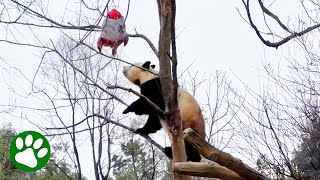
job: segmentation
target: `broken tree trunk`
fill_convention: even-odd
[[[202,155],[206,158],[215,162],[222,166],[226,167],[230,170],[235,172],[243,178],[246,179],[251,180],[266,180],[270,179],[266,177],[262,174],[245,164],[239,159],[234,157],[229,154],[222,151],[214,147],[208,143],[199,135],[193,130],[190,128],[184,130],[184,136],[185,140],[192,144],[199,152]],[[200,176],[205,176],[210,172],[205,172],[201,175],[197,174]],[[193,171],[192,169],[188,170],[185,169],[184,172],[188,172]]]
[[[218,164],[214,162],[198,162],[200,163],[194,162],[179,162],[174,164],[173,172],[178,173],[185,174],[193,176],[210,177],[222,179],[227,180],[245,180],[236,173],[225,167],[221,166]]]

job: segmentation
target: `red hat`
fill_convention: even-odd
[[[115,9],[113,9],[107,14],[107,18],[116,19],[122,18],[121,17],[121,13]]]

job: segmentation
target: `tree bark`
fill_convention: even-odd
[[[195,176],[206,177],[210,177],[217,178],[225,180],[245,180],[236,173],[225,167],[221,166],[218,164],[214,162],[198,162],[200,163],[192,162],[179,162],[174,164],[174,172],[177,173],[185,174]]]
[[[222,166],[224,166],[240,175],[242,178],[250,180],[267,180],[269,179],[262,174],[245,164],[239,159],[232,156],[231,155],[220,150],[207,143],[204,139],[193,130],[190,128],[184,130],[184,132],[185,140],[192,144],[204,157],[217,163]]]
[[[175,0],[157,0],[158,7],[159,13],[160,24],[159,45],[159,53],[158,51],[160,70],[159,75],[161,83],[164,98],[166,106],[165,112],[167,113],[165,117],[168,124],[170,128],[170,132],[172,135],[172,146],[173,162],[182,162],[186,161],[186,156],[183,136],[183,132],[180,114],[178,107],[177,98],[177,88],[178,86],[176,76],[176,68],[177,62],[175,57],[173,63],[174,65],[172,71],[174,74],[174,82],[172,79],[170,57],[170,47],[172,47],[172,51],[176,58],[176,47],[174,38],[175,32]],[[188,180],[188,176],[181,175],[176,173],[174,179]]]

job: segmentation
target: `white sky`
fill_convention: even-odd
[[[224,70],[228,72],[228,79],[233,81],[233,86],[241,88],[241,84],[233,73],[251,88],[259,91],[259,71],[263,62],[272,63],[277,64],[287,51],[281,47],[277,50],[273,48],[269,48],[263,45],[249,25],[241,18],[236,9],[238,6],[243,14],[244,12],[241,0],[215,1],[209,0],[189,1],[179,0],[177,3],[177,42],[179,58],[179,70],[184,69],[194,62],[192,70],[198,70],[204,73],[208,73],[218,70]],[[145,0],[131,0],[129,16],[126,24],[128,33],[134,33],[134,28],[140,33],[145,34],[157,47],[157,42],[159,26],[157,9],[155,1]],[[40,51],[32,48],[14,46],[0,42],[0,57],[12,65],[18,66],[31,80],[40,61],[39,55]],[[153,53],[145,42],[141,39],[131,38],[126,48],[122,46],[118,49],[119,57],[130,62],[151,60],[154,63],[158,64],[156,59]],[[17,101],[27,105],[29,103],[15,95],[7,87],[3,82],[13,82],[15,87],[30,91],[30,87],[16,77],[8,75],[5,69],[0,69],[0,94],[1,104],[7,104],[10,102]],[[66,22],[75,20],[67,14],[79,8],[70,1],[55,0],[50,2],[49,10],[52,17],[60,22],[59,18],[64,17]],[[277,2],[273,9],[277,13],[281,12],[282,17],[286,23],[287,16],[295,13],[296,9],[292,0]],[[28,122],[20,119],[0,115],[1,118],[0,125],[11,122],[18,131],[22,131],[36,128]],[[56,39],[58,34],[41,30],[36,32],[40,40],[47,43],[49,39]],[[119,9],[124,15],[127,7],[127,0],[119,0]],[[23,35],[25,29],[19,29],[23,37],[28,41],[33,42],[34,38],[28,40],[28,35]],[[91,167],[83,169],[88,178],[92,171]],[[5,32],[1,24],[0,29],[0,33],[1,40]],[[263,23],[261,18],[254,18],[259,25]],[[83,149],[79,152],[85,154],[87,150]],[[28,93],[20,90],[24,96]],[[66,4],[68,4],[68,10],[65,11]],[[93,47],[96,43],[93,37]],[[252,5],[252,10],[257,6]],[[252,11],[261,14],[260,11]]]

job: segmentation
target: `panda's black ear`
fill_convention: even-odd
[[[147,69],[151,68],[150,67],[151,62],[150,61],[146,61],[142,66],[143,68]]]
[[[154,69],[156,66],[157,65],[152,65],[150,66]]]

